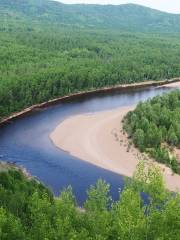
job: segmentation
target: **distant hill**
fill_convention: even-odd
[[[167,13],[156,10],[138,5],[132,4],[127,4],[115,6],[116,5],[88,5],[84,4],[68,5],[54,1],[44,0],[0,0],[0,10],[1,28],[7,25],[7,23],[16,24],[19,22],[27,24],[42,24],[64,26],[73,26],[81,28],[89,28],[108,29],[110,28],[115,30],[139,32],[180,32],[180,15]]]

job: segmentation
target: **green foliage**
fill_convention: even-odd
[[[175,173],[179,173],[179,166],[177,161],[175,157],[171,153],[170,148],[176,147],[179,148],[180,146],[180,91],[172,91],[174,92],[165,95],[156,97],[144,103],[140,103],[134,111],[127,114],[124,123],[124,127],[129,134],[132,138],[135,144],[141,151],[145,151],[149,153],[154,158],[159,162],[166,164],[172,168]]]
[[[145,7],[133,4],[127,4],[116,6],[110,5],[106,6],[78,4],[79,5],[66,5],[58,2],[46,0],[23,0],[19,1],[15,0],[1,0],[0,2],[3,15],[9,18],[10,22],[9,27],[11,29],[13,25],[14,21],[14,16],[18,23],[25,24],[29,21],[37,25],[47,24],[48,26],[57,25],[58,27],[69,26],[78,28],[105,29],[111,29],[123,31],[154,32],[180,32],[180,16],[178,15],[165,13]],[[30,31],[33,29],[29,25],[28,30]]]
[[[23,233],[23,228],[20,221],[16,217],[9,213],[7,213],[5,209],[1,208],[0,209],[0,239],[3,240],[23,240],[25,236],[24,231]]]
[[[67,5],[45,0],[0,0],[0,118],[8,115],[25,107],[60,96],[79,91],[98,88],[117,84],[176,77],[180,75],[180,45],[179,41],[180,23],[179,15],[168,14],[135,5],[111,6],[101,6]],[[151,168],[145,171],[144,165],[140,165],[131,182],[130,180],[121,193],[118,201],[114,202],[109,195],[110,186],[101,180],[87,191],[88,196],[83,209],[79,209],[72,191],[70,187],[61,192],[60,197],[54,198],[51,192],[38,182],[26,179],[19,171],[0,172],[0,240],[93,240],[166,239],[177,240],[180,235],[180,196],[169,193],[165,190],[162,177],[157,169]],[[136,145],[143,151],[147,148],[161,160],[164,159],[176,171],[178,167],[175,158],[169,158],[168,152],[160,147],[162,140],[173,146],[179,144],[180,134],[179,93],[163,98],[157,98],[146,105],[140,104],[135,112],[128,114],[128,131],[132,135]],[[148,194],[150,201],[149,205],[144,205],[141,196],[141,192]],[[148,30],[152,34],[145,34]],[[171,32],[171,36],[165,33]]]
[[[166,190],[159,169],[152,166],[146,167],[143,162],[139,164],[132,180],[128,180],[124,189],[120,193],[119,201],[113,202],[109,194],[109,190],[110,186],[100,179],[95,186],[91,186],[87,192],[87,199],[84,204],[84,209],[77,208],[76,200],[70,187],[61,192],[60,197],[54,198],[45,187],[40,186],[40,184],[32,180],[27,180],[21,173],[14,171],[0,173],[0,179],[3,179],[0,186],[1,194],[0,199],[5,199],[0,204],[0,239],[5,240],[71,240],[78,240],[82,239],[87,240],[121,240],[166,239],[177,240],[180,233],[180,195],[171,193]],[[17,211],[16,206],[11,206],[11,199],[8,194],[12,197],[14,201],[21,201],[23,210],[23,214],[19,214],[19,210]],[[149,204],[144,204],[141,194],[142,192],[148,195]],[[20,198],[15,199],[16,195]]]
[[[97,186],[91,186],[87,193],[88,195],[88,199],[85,204],[85,208],[87,211],[91,211],[91,212],[95,211],[99,211],[101,212],[107,210],[110,205],[109,190],[110,186],[103,181],[104,180],[99,180],[96,185]]]
[[[114,34],[110,37],[106,34],[96,33],[96,35],[81,31],[78,35],[75,31],[68,33],[65,31],[49,34],[53,30],[48,30],[48,33],[44,32],[34,32],[30,34],[26,32],[12,33],[2,33],[0,36],[0,52],[1,56],[0,63],[0,117],[6,116],[12,112],[17,111],[25,107],[60,96],[79,91],[98,88],[117,84],[130,83],[155,79],[159,79],[175,77],[180,75],[180,68],[178,64],[180,58],[178,54],[180,47],[179,41],[175,39],[169,39],[165,40],[156,36],[149,37],[124,34]]]
[[[168,20],[179,16],[160,13],[156,11],[141,7],[132,5],[116,6],[103,6],[65,5],[51,1],[31,0],[23,0],[19,1],[9,0],[0,0],[0,7],[0,118],[8,115],[13,112],[18,111],[25,107],[57,97],[84,90],[94,89],[112,85],[150,80],[155,80],[175,77],[180,76],[180,57],[179,53],[180,49],[179,34],[175,31],[173,26],[177,23],[178,30],[180,25],[177,21]],[[158,17],[158,24],[153,24],[158,28],[169,26],[168,29],[173,30],[173,34],[167,34],[151,33],[142,33],[147,26],[152,26],[149,22],[156,22]],[[146,16],[148,19],[145,24],[140,19]],[[169,25],[162,20],[162,25],[159,21],[164,18],[168,21],[170,21]],[[111,27],[110,22],[115,26]],[[75,23],[76,28],[72,27]]]
[[[133,137],[134,144],[142,151],[144,150],[144,143],[145,139],[144,132],[142,129],[137,129],[134,134]]]

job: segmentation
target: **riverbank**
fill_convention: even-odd
[[[19,171],[28,179],[32,179],[33,178],[29,172],[28,173],[27,169],[21,166],[16,165],[15,163],[3,161],[0,161],[0,172],[4,172],[5,170],[5,172],[10,170],[14,170]]]
[[[63,122],[51,133],[50,138],[56,146],[78,158],[100,167],[131,178],[140,159],[144,159],[144,156],[137,149],[130,145],[126,134],[123,133],[122,124],[122,120],[129,111],[133,110],[135,106],[131,107],[122,107],[118,109],[92,114],[84,114],[68,118]],[[172,173],[171,169],[164,165],[156,163],[162,170],[167,187],[173,191],[180,189],[180,176]]]
[[[164,87],[168,87],[175,88],[180,87],[180,82],[174,82],[170,84],[166,84],[162,86]]]
[[[180,79],[180,78],[172,78],[174,79],[169,79],[158,81],[149,81],[136,83],[130,84],[115,85],[115,86],[106,87],[98,89],[94,89],[87,91],[82,91],[64,96],[53,99],[39,104],[36,104],[20,111],[12,114],[11,115],[0,120],[0,126],[4,124],[8,123],[16,119],[24,116],[40,109],[42,109],[52,105],[57,104],[61,102],[69,101],[80,98],[97,94],[99,93],[100,94],[117,91],[124,91],[133,89],[137,89],[150,87],[157,86],[168,86],[174,83],[178,83],[179,85]]]

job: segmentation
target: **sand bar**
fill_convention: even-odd
[[[142,156],[136,148],[132,147],[129,150],[127,135],[123,134],[121,121],[128,111],[133,110],[135,107],[121,107],[121,108],[109,111],[100,112],[92,114],[85,114],[73,116],[68,118],[57,127],[50,135],[50,137],[54,144],[61,149],[68,152],[72,155],[80,159],[100,167],[114,172],[120,174],[130,177],[132,176],[135,170],[138,163]],[[156,163],[160,166],[163,172],[166,184],[169,189],[174,191],[175,190],[180,189],[180,175],[172,174],[172,170],[163,165]]]
[[[163,87],[174,88],[180,88],[180,82],[176,82],[172,83],[163,85]],[[161,87],[162,87],[162,86],[161,85]]]

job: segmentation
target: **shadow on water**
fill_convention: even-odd
[[[77,159],[67,153],[62,151],[54,146],[49,138],[49,134],[53,131],[56,126],[65,119],[70,116],[83,113],[94,112],[113,109],[123,106],[128,106],[133,105],[152,97],[172,90],[172,89],[162,87],[156,88],[150,87],[152,88],[122,92],[117,91],[110,94],[100,94],[88,97],[82,97],[72,101],[74,102],[68,101],[55,105],[15,120],[9,124],[0,128],[0,157],[8,161],[14,162],[27,168],[30,173],[35,176],[45,184],[52,189],[56,196],[61,190],[71,184],[79,204],[83,202],[86,196],[86,191],[89,186],[95,183],[100,177],[111,184],[111,193],[115,201],[119,197],[118,189],[123,187],[123,177],[119,175],[95,166],[83,161]]]

